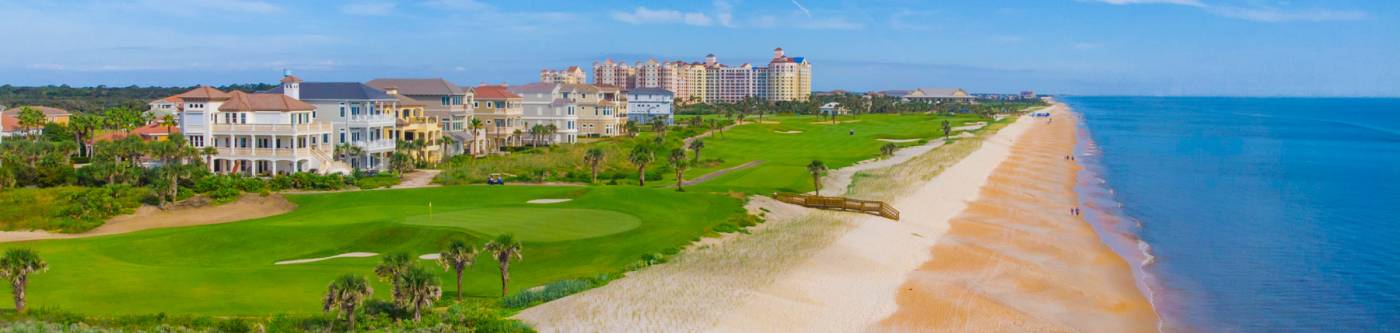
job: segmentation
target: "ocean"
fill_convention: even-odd
[[[1139,288],[1149,296],[1163,320],[1162,331],[1251,332],[1289,332],[1300,331],[1359,332],[1400,331],[1400,99],[1263,98],[1062,97],[1084,121],[1077,152],[1086,168],[1080,173],[1079,193],[1090,221],[1108,243],[1138,269]]]

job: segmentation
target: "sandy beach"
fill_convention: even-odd
[[[931,259],[909,274],[897,291],[898,310],[878,322],[876,331],[1014,331],[1155,332],[1158,318],[1147,300],[1135,286],[1129,265],[1105,245],[1087,222],[1069,211],[1079,205],[1074,189],[1076,171],[1081,167],[1067,158],[1074,151],[1076,123],[1074,117],[1061,107],[1052,112],[1054,121],[1039,119],[1011,149],[1011,155],[987,180],[976,200],[948,223],[948,229],[931,250]]]

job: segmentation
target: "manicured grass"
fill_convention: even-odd
[[[767,116],[762,123],[754,123],[756,118],[747,119],[745,123],[719,135],[704,138],[706,147],[701,152],[702,159],[722,159],[724,163],[693,168],[686,171],[686,178],[693,178],[711,172],[756,160],[765,160],[763,164],[753,168],[734,172],[697,185],[687,190],[723,192],[732,191],[760,194],[776,191],[807,192],[813,189],[811,178],[804,167],[813,160],[822,160],[828,168],[835,169],[878,156],[880,147],[888,143],[877,139],[932,139],[942,137],[941,122],[946,119],[955,127],[965,122],[990,120],[973,115],[938,116],[934,115],[900,115],[871,114],[867,115],[838,117],[838,124],[831,124],[829,118],[819,119],[815,116]],[[918,141],[896,144],[900,147],[918,145]],[[659,185],[671,182],[655,182]],[[794,131],[801,133],[781,133]]]
[[[260,315],[280,312],[319,313],[322,293],[334,277],[347,272],[369,276],[380,257],[337,259],[298,265],[272,265],[279,260],[325,257],[348,252],[407,252],[414,256],[435,252],[450,239],[466,238],[480,245],[486,237],[502,231],[516,232],[525,242],[524,260],[511,264],[511,292],[556,281],[621,271],[644,255],[682,246],[733,216],[742,214],[741,202],[733,197],[695,192],[680,193],[662,189],[627,187],[460,186],[403,190],[362,191],[289,196],[300,208],[285,215],[228,224],[155,230],[104,237],[2,244],[0,248],[31,247],[48,261],[51,271],[31,277],[29,293],[31,306],[55,306],[66,310],[97,314],[184,313],[226,315]],[[464,279],[464,293],[472,297],[499,297],[499,284],[496,264],[483,254]],[[445,296],[456,294],[452,276],[425,259],[419,263],[441,273]],[[573,198],[570,202],[543,205],[527,204],[528,199]],[[429,202],[435,211],[433,225],[419,225],[418,216],[426,215]],[[389,286],[375,279],[376,298],[388,299]]]

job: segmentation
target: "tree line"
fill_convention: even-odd
[[[49,106],[79,113],[94,113],[110,108],[121,107],[140,110],[146,110],[148,102],[188,91],[195,87],[169,87],[143,86],[110,87],[102,85],[90,87],[74,87],[67,85],[29,86],[15,86],[7,84],[0,86],[0,106],[15,107],[29,105]],[[234,84],[215,87],[224,91],[234,91],[254,92],[275,88],[275,85],[259,83],[251,84]]]

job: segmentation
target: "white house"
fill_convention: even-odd
[[[534,125],[554,125],[556,129],[555,133],[542,139],[542,144],[565,143],[576,143],[579,132],[577,124],[579,119],[578,114],[579,104],[567,97],[566,85],[554,83],[533,83],[528,85],[512,86],[507,90],[523,97],[523,128],[526,142],[533,143],[534,137],[528,132]]]
[[[328,122],[317,119],[316,107],[283,94],[246,93],[238,91],[227,93],[204,85],[176,96],[183,101],[180,121],[181,131],[193,148],[215,147],[218,153],[212,157],[211,170],[218,173],[236,173],[258,176],[314,171],[325,173],[350,171],[344,164],[333,160],[332,125]]]
[[[829,115],[834,113],[838,115],[843,115],[848,114],[848,110],[837,102],[830,102],[825,104],[820,107],[820,113]]]
[[[669,125],[674,124],[673,109],[674,94],[671,91],[660,88],[636,88],[626,92],[628,116],[628,121],[641,123],[645,124],[650,123],[655,119],[663,119]]]
[[[333,127],[331,139],[334,145],[348,144],[359,147],[363,154],[352,158],[348,161],[353,168],[364,170],[388,170],[389,160],[396,148],[395,138],[396,118],[393,113],[397,108],[397,98],[389,95],[383,91],[358,82],[304,82],[295,76],[287,75],[281,81],[281,85],[264,93],[285,95],[313,105],[317,119],[330,123]]]

